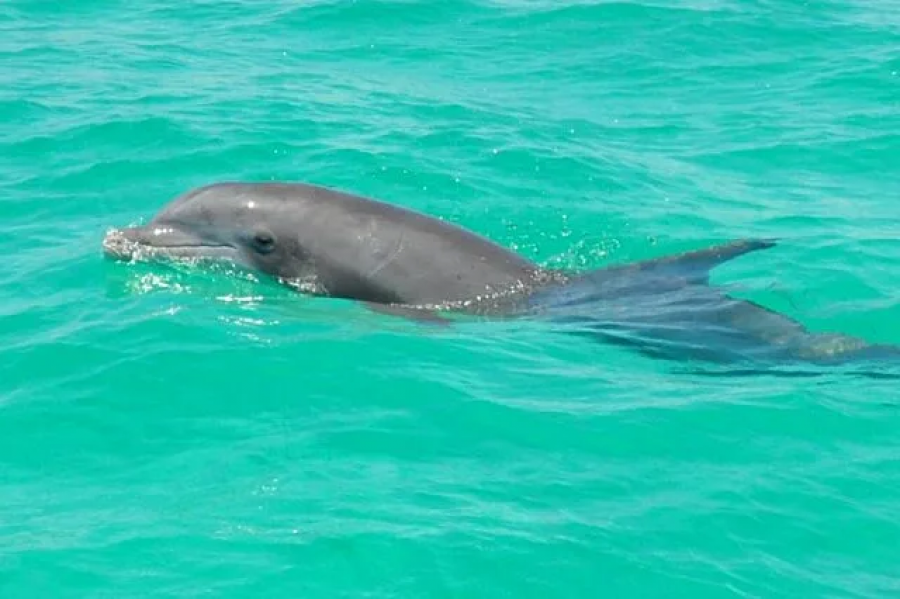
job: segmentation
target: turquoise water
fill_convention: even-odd
[[[473,323],[440,333],[375,314],[348,302],[304,298],[273,285],[228,276],[107,261],[99,249],[107,229],[146,220],[173,195],[221,179],[307,180],[405,205],[468,226],[546,265],[583,268],[634,261],[746,237],[779,237],[780,246],[723,265],[712,280],[818,329],[900,344],[900,73],[900,5],[890,0],[809,3],[711,0],[654,3],[537,1],[149,2],[7,0],[0,5],[0,555],[0,598],[49,597],[887,597],[900,595],[900,426],[896,382],[829,373],[813,379],[700,377],[667,363],[524,323]]]

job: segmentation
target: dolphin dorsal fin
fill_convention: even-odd
[[[660,258],[647,260],[631,265],[635,269],[679,277],[693,283],[708,284],[710,270],[728,261],[754,251],[773,247],[778,243],[774,240],[762,239],[744,239],[703,249]]]

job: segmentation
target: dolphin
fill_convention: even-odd
[[[472,231],[403,207],[306,182],[219,182],[188,190],[166,205],[145,225],[109,230],[103,241],[104,254],[118,260],[175,260],[225,262],[262,273],[305,294],[355,300],[378,312],[447,325],[449,315],[477,315],[504,318],[541,318],[557,323],[576,333],[637,349],[641,353],[661,358],[724,363],[803,363],[834,364],[873,359],[900,358],[899,347],[870,344],[860,339],[836,333],[813,333],[795,320],[747,300],[735,298],[708,282],[714,267],[749,253],[776,246],[776,239],[743,239],[681,254],[580,272],[546,268]]]

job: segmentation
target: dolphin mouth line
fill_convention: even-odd
[[[217,258],[216,254],[237,250],[234,246],[224,243],[199,243],[153,244],[127,238],[124,232],[118,229],[114,229],[109,231],[105,237],[102,245],[105,254],[113,258],[134,261],[150,258],[189,259]],[[204,256],[203,251],[210,252]]]
[[[205,244],[201,243],[195,244],[150,244],[139,242],[131,242],[143,248],[164,250],[171,249],[203,248],[233,248],[233,246],[226,244]]]

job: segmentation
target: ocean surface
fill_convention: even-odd
[[[551,1],[227,1],[3,0],[0,14],[0,598],[13,599],[84,597],[524,598],[573,597],[900,597],[900,394],[898,382],[827,370],[816,377],[702,376],[686,366],[522,322],[472,322],[438,331],[369,311],[352,302],[304,297],[275,284],[212,272],[110,261],[101,254],[101,240],[108,229],[146,221],[171,198],[193,187],[222,180],[289,180],[313,182],[407,206],[471,228],[547,266],[579,269],[626,263],[751,237],[780,238],[778,246],[729,262],[714,271],[712,281],[820,331],[840,332],[883,343],[900,343],[900,4],[896,0],[797,2],[710,0],[634,2]]]

